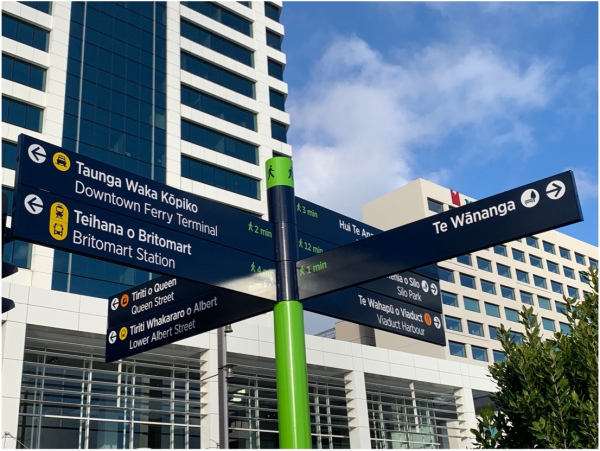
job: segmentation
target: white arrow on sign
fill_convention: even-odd
[[[546,193],[549,198],[553,200],[559,199],[565,194],[566,190],[565,186],[563,182],[558,180],[550,182],[546,188]]]
[[[28,149],[28,153],[32,161],[36,163],[42,163],[45,161],[46,157],[46,153],[45,149],[38,144],[31,144]]]
[[[436,296],[438,294],[438,290],[436,285],[432,283],[431,286],[431,291],[434,296]]]
[[[108,334],[108,339],[110,344],[114,344],[116,340],[117,336],[117,335],[115,331],[111,331],[109,335]]]
[[[24,203],[26,210],[32,214],[40,214],[43,210],[43,203],[40,197],[34,194],[29,194],[31,195],[25,196]]]
[[[434,324],[437,329],[440,329],[441,327],[441,322],[439,318],[439,317],[435,316],[437,317],[434,317]]]
[[[119,305],[119,299],[117,298],[113,298],[111,301],[111,309],[114,311],[118,309]]]

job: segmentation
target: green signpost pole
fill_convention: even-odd
[[[298,242],[295,215],[295,202],[292,160],[286,157],[274,157],[266,161],[266,170],[269,216],[274,228],[276,262],[277,302],[274,308],[274,319],[279,429],[279,446],[286,449],[312,448],[311,439],[305,340],[302,304],[298,300],[298,287],[296,271],[296,262],[298,258]]]

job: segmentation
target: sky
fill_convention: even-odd
[[[596,2],[284,2],[281,22],[285,28],[283,48],[287,61],[284,77],[289,89],[286,106],[291,122],[287,137],[293,153],[296,195],[361,221],[361,205],[421,177],[479,200],[570,169],[574,172],[585,222],[558,229],[567,234],[598,246],[598,6]],[[333,325],[313,321],[308,334]]]

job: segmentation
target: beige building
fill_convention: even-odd
[[[513,331],[516,340],[520,339],[524,329],[518,322],[520,312],[524,306],[531,306],[538,317],[543,334],[550,338],[554,332],[568,328],[564,314],[564,296],[581,298],[589,287],[581,275],[590,265],[597,265],[597,247],[555,231],[549,231],[438,263],[447,341],[447,346],[442,347],[387,332],[345,322],[336,324],[336,338],[395,350],[484,366],[503,358],[502,349],[495,335],[501,324]],[[463,205],[473,199],[422,179],[418,179],[363,206],[363,220],[370,225],[387,230]]]

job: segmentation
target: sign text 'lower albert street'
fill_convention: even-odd
[[[272,310],[272,302],[261,298],[223,289],[215,289],[202,284],[167,276],[163,276],[110,297],[109,299],[108,328],[106,338],[106,362],[124,358],[227,325]]]

